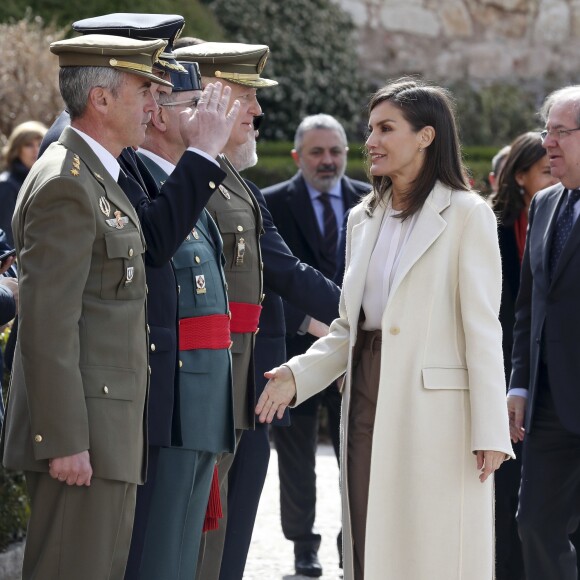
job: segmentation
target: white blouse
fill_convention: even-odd
[[[362,328],[369,331],[380,329],[382,316],[386,306],[390,291],[404,247],[415,224],[417,213],[403,221],[395,216],[400,212],[393,210],[390,200],[383,218],[379,235],[372,253],[367,272],[362,302],[365,319]]]

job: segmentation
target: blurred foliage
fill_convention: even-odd
[[[349,15],[331,0],[294,0],[287,2],[274,2],[270,0],[211,0],[208,4],[225,30],[229,41],[268,45],[272,53],[261,76],[278,80],[279,86],[259,90],[259,98],[268,120],[261,131],[264,138],[276,140],[293,138],[296,127],[304,116],[323,112],[335,116],[344,126],[351,139],[360,138],[358,132],[367,91],[362,87],[358,72],[358,59],[354,37],[354,26]]]
[[[58,0],[4,0],[0,5],[0,22],[12,22],[20,20],[31,14],[41,18],[48,23],[53,23],[57,26],[67,27],[69,34],[73,34],[71,27],[73,22],[85,18],[125,11],[137,13],[178,14],[184,16],[186,25],[183,34],[216,40],[223,40],[223,32],[219,24],[211,12],[197,0],[133,0],[131,6],[126,8],[120,7],[118,0],[69,0],[65,2]]]

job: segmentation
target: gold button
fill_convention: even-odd
[[[109,392],[108,386],[105,385],[103,388],[103,392],[106,394],[110,393]]]
[[[179,360],[179,367],[180,369],[183,365],[183,361]]]
[[[133,257],[134,253],[134,250],[131,248],[130,248],[128,253],[129,257]]]
[[[154,343],[153,342],[150,346],[151,351],[154,352],[156,349],[156,347]]]
[[[37,434],[38,435],[35,435],[34,439],[36,443],[41,443],[43,439],[41,435]]]
[[[209,184],[208,184],[211,189],[215,189],[216,187],[215,183],[212,181],[210,181]]]
[[[243,232],[243,228],[244,230],[243,226],[239,225],[237,227],[237,231],[242,232]]]
[[[390,334],[394,335],[398,335],[400,332],[400,328],[398,327],[394,326],[390,328]]]
[[[199,256],[195,256],[195,261],[198,265],[201,261],[201,260]]]

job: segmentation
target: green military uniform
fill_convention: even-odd
[[[22,580],[98,580],[122,578],[129,548],[135,503],[136,484],[144,482],[146,467],[145,408],[148,384],[145,268],[143,258],[145,245],[137,215],[113,176],[115,159],[102,154],[111,169],[110,173],[84,137],[69,127],[33,167],[20,192],[12,222],[20,274],[19,330],[2,443],[3,462],[6,467],[25,471],[32,506],[24,560]],[[154,79],[151,68],[155,56],[166,44],[162,41],[141,41],[90,36],[54,43],[50,49],[60,55],[60,66],[121,66],[123,71]],[[69,485],[50,476],[49,461],[88,451],[93,474],[90,486]]]

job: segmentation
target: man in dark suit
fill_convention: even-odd
[[[578,526],[580,515],[580,268],[580,224],[577,219],[580,212],[580,123],[580,86],[572,86],[557,91],[548,96],[542,109],[546,129],[541,135],[549,157],[551,172],[562,183],[541,191],[533,198],[529,213],[529,226],[522,267],[520,288],[516,305],[516,319],[508,407],[513,442],[523,440],[522,479],[517,519],[522,543],[526,576],[527,580],[578,580],[576,553],[568,537]]]
[[[92,35],[52,43],[50,50],[59,56],[61,94],[71,113],[71,125],[34,166],[18,196],[13,222],[20,277],[20,324],[3,437],[3,462],[8,467],[25,471],[31,506],[22,578],[99,579],[123,577],[131,537],[137,484],[143,482],[146,470],[145,405],[148,393],[145,268],[143,258],[146,246],[138,216],[117,182],[121,170],[116,158],[124,147],[140,144],[145,135],[143,127],[156,107],[150,83],[166,83],[152,73],[153,60],[166,43],[161,40],[142,41]],[[47,328],[59,339],[55,342],[44,339]],[[67,215],[67,227],[62,227],[62,217]]]
[[[319,114],[306,117],[297,128],[292,156],[299,170],[291,180],[264,189],[264,196],[278,230],[294,254],[329,277],[334,277],[337,267],[338,230],[343,222],[345,212],[356,203],[370,188],[368,184],[349,179],[344,175],[348,149],[345,131],[340,123],[329,115]],[[329,429],[337,461],[339,457],[339,430],[341,399],[337,384],[332,384],[321,393],[291,412],[292,425],[286,429],[273,430],[279,464],[282,527],[285,537],[294,542],[296,573],[310,576],[321,576],[322,568],[317,555],[321,537],[314,528],[316,501],[315,455],[318,432],[318,416],[321,405],[327,409]],[[315,340],[305,332],[309,321],[301,311],[285,304],[287,344],[287,357],[304,353]]]

